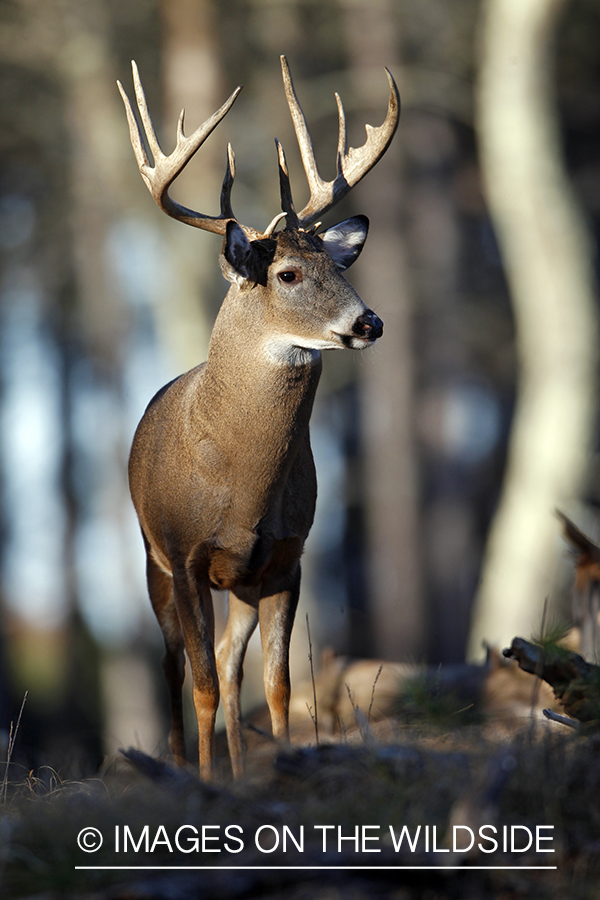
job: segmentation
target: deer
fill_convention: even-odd
[[[136,102],[153,164],[148,159],[141,130],[126,92],[117,82],[125,107],[132,146],[141,176],[160,210],[181,222],[221,236],[220,268],[230,286],[213,327],[206,361],[167,384],[151,400],[135,433],[129,460],[129,482],[146,552],[146,575],[150,600],[165,642],[163,665],[171,702],[170,750],[176,764],[186,765],[182,695],[186,653],[191,667],[198,734],[199,774],[204,781],[213,778],[215,718],[220,699],[223,703],[229,755],[234,779],[245,772],[240,697],[245,651],[257,624],[260,630],[265,692],[275,740],[289,741],[289,645],[300,588],[300,560],[315,512],[317,484],[308,426],[322,367],[322,349],[365,349],[382,336],[383,323],[341,274],[360,256],[370,223],[364,215],[353,216],[319,233],[321,217],[370,171],[386,151],[397,129],[400,107],[398,88],[386,68],[390,92],[386,117],[381,127],[366,125],[367,139],[360,149],[347,148],[344,107],[336,93],[339,124],[336,176],[328,183],[320,177],[306,120],[298,100],[285,56],[280,57],[284,87],[310,191],[310,198],[300,213],[295,210],[284,150],[276,139],[281,209],[263,233],[237,221],[230,202],[236,162],[229,144],[218,215],[210,216],[182,206],[168,195],[169,187],[232,106],[242,87],[187,138],[184,133],[184,110],[180,113],[175,150],[166,157],[158,142],[137,67],[132,61]],[[216,648],[212,589],[228,592],[228,613],[223,634]]]

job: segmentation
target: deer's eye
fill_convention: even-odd
[[[288,270],[284,270],[278,273],[278,279],[283,283],[290,285],[295,283],[299,283],[303,280],[300,272],[294,269],[290,269]]]

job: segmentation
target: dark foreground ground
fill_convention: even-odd
[[[223,773],[213,786],[199,782],[195,776],[136,753],[111,764],[95,779],[72,783],[45,769],[9,784],[0,812],[0,898],[34,897],[38,900],[195,900],[199,898],[316,898],[322,900],[377,898],[447,900],[534,898],[600,898],[600,735],[578,734],[558,724],[526,721],[518,728],[460,720],[455,721],[441,725],[388,722],[349,733],[336,742],[278,748],[255,736],[247,778],[234,784]]]

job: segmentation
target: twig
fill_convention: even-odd
[[[369,738],[369,723],[364,713],[354,701],[349,684],[345,681],[345,685],[353,711],[355,722],[360,731],[361,737],[366,744]]]
[[[549,709],[542,709],[543,714],[547,719],[558,722],[574,729],[579,730],[581,727],[581,723],[574,719],[559,714]]]
[[[343,682],[346,689],[350,703],[352,707],[354,714],[358,708],[355,704],[354,701],[349,684],[347,682]]]
[[[530,716],[530,721],[531,725],[530,732],[530,739],[534,733],[536,719],[535,714],[540,692],[544,662],[544,655],[542,650],[536,668],[534,682],[532,690]],[[540,635],[542,642],[544,638],[548,604],[548,596],[545,597],[542,615]]]
[[[1,788],[3,803],[6,803],[8,787],[8,773],[15,744],[24,708],[28,695],[28,691],[25,692],[17,720],[16,725],[13,730],[13,723],[11,720],[7,753],[7,759]]]
[[[376,685],[382,671],[383,663],[380,664],[380,665],[373,684],[372,689],[371,697],[367,717],[367,721],[370,722],[371,716],[371,712],[374,700],[375,690]]]
[[[344,686],[345,686],[352,709],[354,714],[356,714],[356,710],[359,708],[355,705],[349,684],[346,682],[344,682]]]
[[[307,612],[306,617],[306,622],[308,638],[309,650],[308,656],[310,664],[311,677],[313,693],[314,707],[314,716],[307,704],[308,709],[315,726],[316,744],[319,745],[318,718],[317,696],[313,664],[312,644],[310,631],[309,616]]]
[[[251,722],[247,720],[243,720],[243,727],[247,729],[272,742],[277,742],[277,739],[273,735],[273,734],[257,726]]]

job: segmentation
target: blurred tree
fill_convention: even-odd
[[[309,609],[314,644],[332,643],[339,652],[454,660],[462,658],[483,541],[499,492],[515,379],[512,323],[503,271],[480,189],[473,128],[474,31],[480,0],[336,0],[89,0],[11,0],[0,5],[0,462],[2,469],[2,588],[11,610],[6,654],[19,681],[3,719],[18,710],[24,687],[32,687],[22,733],[31,725],[40,746],[53,734],[94,729],[98,749],[98,680],[101,676],[115,745],[146,703],[150,707],[158,662],[146,660],[155,630],[144,587],[141,543],[130,508],[125,473],[129,439],[145,405],[162,382],[204,358],[212,321],[226,289],[217,268],[218,239],[169,220],[155,208],[137,172],[114,79],[129,85],[129,59],[137,58],[163,149],[173,148],[178,110],[185,105],[188,133],[216,109],[238,83],[247,85],[234,109],[174,186],[175,197],[216,213],[228,138],[239,155],[233,206],[242,221],[265,226],[279,208],[274,135],[285,143],[296,202],[302,205],[307,192],[276,60],[287,53],[324,177],[333,174],[336,130],[335,89],[344,97],[352,146],[364,140],[363,123],[381,121],[385,99],[384,63],[394,69],[404,104],[399,133],[385,159],[324,223],[365,211],[372,221],[364,256],[348,276],[385,322],[385,339],[370,354],[328,354],[312,425],[320,488],[317,518],[303,563],[303,601],[294,638],[295,677],[308,674],[303,610]],[[589,277],[572,275],[589,267],[584,232],[563,209],[557,129],[550,92],[550,41],[561,3],[485,0],[479,119],[488,193],[514,295],[523,382],[506,491],[491,541],[471,644],[498,635],[511,599],[522,610],[543,599],[554,535],[551,506],[577,494],[591,406],[585,390],[593,381]],[[600,210],[597,123],[597,0],[571,0],[573,25],[563,57],[571,91],[564,104],[581,197],[588,210]],[[33,587],[55,600],[65,618],[58,628],[42,613],[32,622],[18,612]],[[35,450],[49,505],[36,490],[24,449]],[[262,684],[259,643],[255,678],[247,666],[246,688]],[[532,499],[528,486],[534,478],[556,480]],[[555,431],[545,422],[537,414],[549,407]],[[497,558],[513,559],[497,577]],[[517,552],[531,564],[526,581]],[[523,508],[522,526],[509,522]]]
[[[3,547],[3,578],[18,562],[24,575],[41,571],[39,592],[46,604],[22,593],[33,581],[23,577],[8,584],[11,674],[17,691],[30,688],[28,709],[22,724],[22,741],[44,754],[44,763],[58,765],[77,755],[84,766],[95,765],[102,750],[100,681],[103,655],[96,640],[100,631],[115,633],[118,627],[108,621],[128,591],[125,577],[130,511],[124,471],[129,424],[124,413],[123,370],[131,319],[115,266],[113,235],[131,197],[130,150],[115,82],[114,51],[125,34],[130,38],[127,52],[147,35],[148,9],[115,10],[110,0],[84,4],[46,0],[18,0],[0,7],[0,31],[3,138],[0,144],[0,207],[14,209],[0,224],[5,239],[0,253],[3,387],[21,401],[2,422],[3,501],[11,545]],[[46,534],[44,565],[40,570],[40,548],[19,524],[27,500],[26,523]],[[38,483],[26,485],[31,468],[39,470]],[[24,395],[22,383],[37,378],[37,383]],[[90,620],[99,628],[91,635]]]
[[[164,89],[163,148],[168,154],[174,145],[179,112],[184,107],[186,132],[190,134],[220,107],[233,88],[221,75],[222,54],[217,26],[217,10],[213,0],[161,0],[162,78]],[[178,369],[188,369],[205,359],[215,310],[221,298],[222,281],[217,262],[219,240],[161,217],[161,230],[169,241],[171,276],[159,309],[158,325]],[[174,193],[198,210],[211,214],[217,214],[221,183],[225,168],[228,123],[222,123],[217,136],[202,146],[198,159],[182,173],[174,187]]]
[[[75,564],[75,537],[80,509],[73,485],[72,377],[73,373],[75,258],[71,217],[80,209],[72,194],[69,120],[65,121],[65,86],[69,83],[74,17],[57,18],[51,3],[41,2],[5,7],[2,31],[2,82],[9,137],[2,148],[0,194],[5,205],[18,201],[11,229],[22,239],[4,244],[2,264],[2,299],[5,387],[18,396],[29,361],[45,379],[36,397],[29,395],[29,409],[21,408],[10,422],[4,418],[3,444],[14,454],[21,436],[20,460],[23,473],[39,473],[30,490],[13,491],[20,473],[11,471],[12,485],[4,471],[5,511],[10,522],[13,555],[24,565],[22,544],[25,538],[17,523],[27,506],[31,524],[36,521],[47,533],[59,558],[46,557],[39,589],[39,614],[35,617],[35,586],[30,580],[28,599],[11,584],[10,647],[11,672],[16,691],[31,690],[22,736],[25,744],[54,754],[51,759],[57,764],[67,745],[81,764],[96,763],[100,752],[98,670],[95,644],[81,618]],[[26,565],[36,571],[44,550],[32,534]],[[92,229],[95,219],[90,206],[82,215]],[[22,356],[21,367],[10,364],[10,353]],[[39,396],[43,396],[48,409],[40,416]],[[32,227],[23,229],[29,209]],[[27,603],[21,618],[18,601]],[[11,319],[22,328],[6,327]],[[83,229],[75,227],[74,232],[83,239]]]
[[[414,432],[413,301],[405,238],[400,229],[402,194],[400,169],[400,145],[397,137],[382,162],[355,191],[354,205],[371,218],[369,241],[356,273],[358,288],[366,303],[376,309],[384,319],[385,337],[374,358],[359,368],[361,429],[363,457],[361,472],[365,508],[365,536],[367,555],[368,603],[356,611],[352,641],[354,651],[394,659],[419,658],[424,653],[426,635],[421,573],[416,449]],[[367,6],[355,0],[343,0],[341,5],[352,83],[359,103],[370,109],[376,108],[377,84],[383,81],[381,66],[384,62],[398,78],[398,24],[394,2],[376,0]]]
[[[552,508],[569,506],[580,495],[592,440],[596,395],[598,325],[595,305],[590,240],[563,167],[553,81],[555,36],[564,0],[484,0],[481,13],[477,124],[486,194],[506,269],[514,308],[519,366],[517,404],[501,501],[489,536],[481,584],[475,603],[469,650],[472,657],[480,655],[482,640],[507,644],[514,635],[529,635],[539,624],[544,597],[551,594],[555,583],[557,552],[557,525],[552,516]]]

